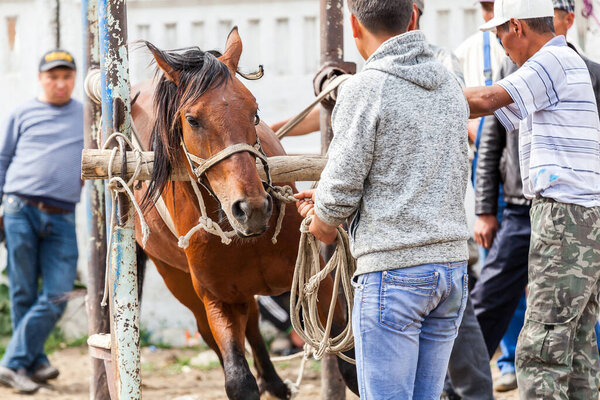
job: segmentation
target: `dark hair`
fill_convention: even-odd
[[[532,18],[523,20],[529,27],[533,31],[540,34],[549,33],[555,33],[554,22],[553,17],[543,17],[539,18]]]
[[[154,93],[154,109],[156,116],[151,136],[151,145],[154,152],[154,167],[152,177],[142,203],[143,208],[148,206],[158,198],[169,181],[172,169],[179,161],[178,152],[182,137],[181,120],[177,117],[182,106],[198,101],[199,97],[209,90],[221,86],[230,79],[230,74],[227,66],[216,58],[222,55],[214,50],[205,52],[196,47],[168,51],[159,49],[148,42],[144,42],[147,46],[157,52],[166,63],[175,71],[179,72],[179,82],[178,86],[166,78],[158,67],[156,73],[160,77]]]
[[[554,22],[554,17],[542,17],[538,18],[534,18],[522,19],[521,21],[526,23],[530,29],[536,33],[540,34],[549,33],[555,33]],[[508,21],[500,26],[503,30],[508,30],[510,25],[510,21]]]
[[[347,0],[348,7],[350,11],[367,30],[375,34],[385,33],[390,34],[400,34],[406,32],[412,15],[413,7],[413,0]]]

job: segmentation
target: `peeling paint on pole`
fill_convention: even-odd
[[[112,292],[112,337],[117,339],[112,342],[111,352],[117,354],[117,388],[118,398],[124,400],[141,399],[141,387],[139,349],[139,308],[137,292],[137,281],[134,231],[128,228],[116,227],[113,236],[111,268]],[[126,266],[135,266],[131,270]]]
[[[139,313],[133,208],[128,198],[120,193],[117,205],[117,223],[112,238],[110,281],[109,287],[111,304],[111,354],[115,374],[117,399],[129,400],[141,399],[141,388],[139,342]],[[116,130],[131,139],[130,93],[129,66],[127,44],[126,2],[122,0],[98,0],[99,26],[99,38],[102,90],[102,122],[104,139]],[[107,202],[107,215],[111,214]]]
[[[100,180],[85,182],[85,197],[88,237],[87,263],[88,271],[86,306],[88,317],[88,334],[108,333],[110,329],[110,322],[108,308],[100,306],[104,290],[105,275],[106,245],[104,182]],[[97,0],[82,0],[83,54],[82,69],[86,75],[90,70],[99,68],[98,23]],[[100,129],[101,107],[84,94],[84,140],[86,149],[94,149],[98,147],[98,140],[101,135]],[[90,400],[110,400],[107,375],[104,360],[92,358],[91,363]]]

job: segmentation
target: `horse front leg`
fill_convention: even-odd
[[[249,304],[228,304],[217,299],[209,293],[205,293],[202,297],[206,310],[210,328],[222,356],[225,379],[225,387],[228,398],[232,400],[259,400],[260,396],[258,386],[246,360],[244,350],[244,340],[248,316]]]
[[[272,363],[268,352],[259,328],[259,312],[257,304],[254,299],[249,305],[248,323],[246,329],[246,337],[252,349],[254,359],[258,377],[258,383],[260,394],[266,392],[278,399],[289,399],[291,396],[291,391],[278,375]]]

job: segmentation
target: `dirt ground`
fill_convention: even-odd
[[[148,348],[142,348],[142,391],[144,400],[213,400],[226,398],[223,383],[223,376],[220,366],[212,361],[203,368],[190,366],[190,360],[197,355],[199,351],[188,349],[158,349],[153,351]],[[89,400],[89,380],[90,360],[85,346],[60,350],[50,355],[51,363],[61,370],[61,375],[50,385],[41,389],[33,396],[15,394],[11,389],[0,387],[0,399],[5,400]],[[320,363],[311,360],[306,368],[298,400],[318,399],[320,392]],[[283,379],[296,380],[300,360],[275,364],[277,369]],[[496,395],[497,400],[519,400],[515,391]],[[359,399],[348,391],[347,400]]]
[[[195,349],[159,349],[143,348],[141,353],[142,375],[142,392],[144,400],[209,400],[226,399],[222,370],[213,352],[207,351],[200,352]],[[24,395],[16,393],[11,389],[0,386],[0,400],[89,400],[90,359],[85,345],[56,351],[49,356],[51,363],[61,371],[60,376],[49,385],[42,388],[34,395]],[[311,359],[306,366],[299,394],[295,399],[304,400],[320,399],[320,362]],[[282,379],[296,381],[301,360],[294,360],[274,364]],[[503,393],[494,393],[495,400],[520,400],[516,390]],[[499,374],[494,358],[492,369],[493,379],[497,378]],[[357,396],[347,390],[346,400],[358,400]],[[203,359],[203,366],[195,366],[194,359]]]

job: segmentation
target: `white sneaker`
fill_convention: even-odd
[[[28,393],[30,394],[36,392],[40,387],[38,384],[31,380],[27,374],[25,369],[20,369],[16,371],[6,367],[0,366],[0,383],[6,386],[11,387],[22,393]]]
[[[516,389],[517,387],[517,382],[516,375],[513,373],[502,374],[495,382],[494,385],[494,390],[498,392],[504,392]]]

